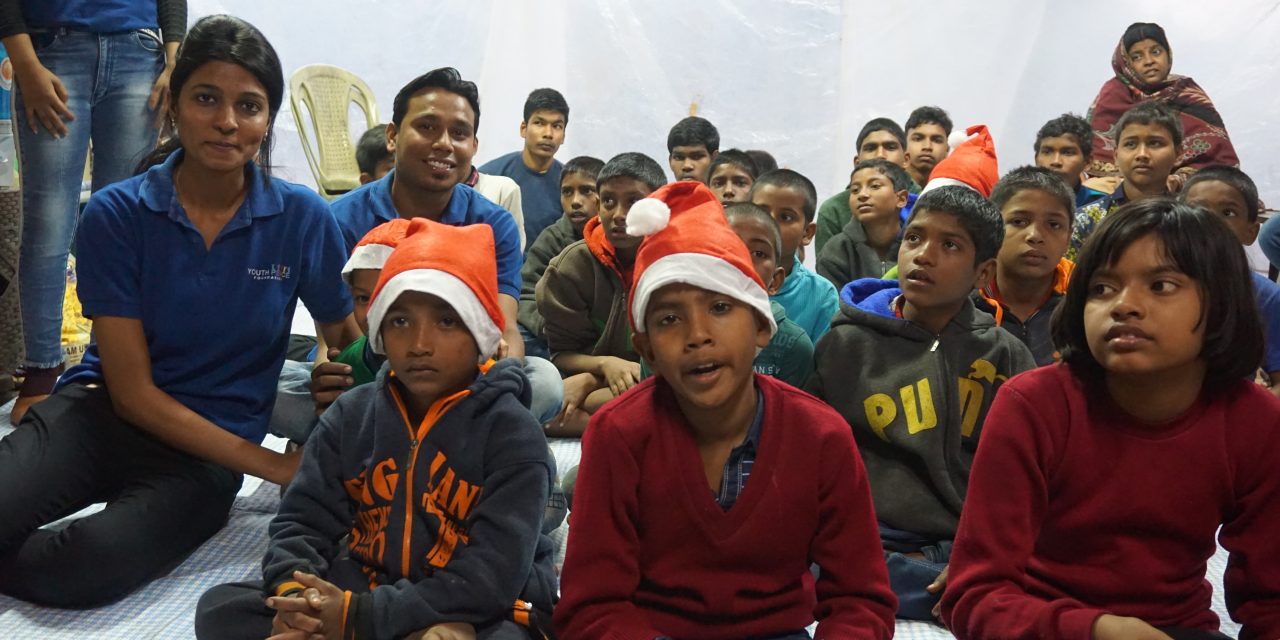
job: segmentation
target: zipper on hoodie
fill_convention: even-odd
[[[449,396],[439,399],[429,407],[422,421],[415,431],[404,403],[394,385],[388,384],[387,386],[398,409],[409,434],[411,446],[407,457],[403,483],[405,494],[405,515],[402,542],[401,574],[405,578],[409,577],[410,559],[410,545],[414,510],[413,495],[413,478],[420,445],[434,426],[446,412],[470,394],[470,389],[465,389]]]

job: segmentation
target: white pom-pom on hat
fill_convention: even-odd
[[[966,130],[953,130],[951,134],[948,137],[948,144],[950,149],[954,149],[959,146],[972,137]]]
[[[667,227],[670,219],[670,208],[664,201],[654,198],[645,198],[638,201],[632,206],[627,214],[626,234],[638,237],[651,235]]]

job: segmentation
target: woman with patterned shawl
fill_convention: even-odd
[[[1116,75],[1103,85],[1089,110],[1088,117],[1094,130],[1093,161],[1086,171],[1091,176],[1118,176],[1118,169],[1114,163],[1115,125],[1123,113],[1140,102],[1157,101],[1167,104],[1179,113],[1184,131],[1182,149],[1172,178],[1182,182],[1199,168],[1212,164],[1239,165],[1239,160],[1229,138],[1222,119],[1204,90],[1192,78],[1171,73],[1172,55],[1164,30],[1155,23],[1134,23],[1127,28],[1113,55],[1112,65]]]

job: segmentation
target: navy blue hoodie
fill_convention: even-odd
[[[464,622],[479,626],[510,616],[518,599],[550,614],[556,590],[550,541],[539,529],[556,468],[541,429],[527,408],[532,390],[519,362],[504,359],[476,378],[469,388],[433,404],[421,424],[411,426],[399,395],[403,388],[389,383],[389,367],[384,365],[375,382],[348,390],[326,411],[306,444],[299,471],[283,497],[279,512],[269,527],[270,541],[264,561],[264,591],[282,595],[298,588],[291,575],[296,570],[316,574],[351,592],[343,638],[393,638],[443,622]]]
[[[896,315],[891,305],[901,291],[896,281],[870,278],[851,282],[841,290],[841,310],[815,349],[816,371],[808,390],[834,407],[851,425],[866,467],[878,519],[886,526],[934,540],[946,540],[954,537],[983,420],[999,385],[1007,378],[1036,366],[1027,347],[1013,335],[995,325],[992,316],[977,310],[969,299],[938,336]]]

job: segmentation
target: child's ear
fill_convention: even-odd
[[[766,291],[768,295],[773,296],[780,290],[785,280],[786,273],[784,267],[777,267],[769,280],[766,281]]]
[[[527,122],[522,120],[519,126],[519,135],[522,139],[525,138],[527,130]]]
[[[808,246],[812,241],[816,233],[816,222],[810,222],[805,225],[804,234],[801,240],[801,246]]]
[[[1249,234],[1246,241],[1243,246],[1250,246],[1254,244],[1260,231],[1261,221],[1256,219],[1250,223],[1248,228]]]
[[[373,181],[373,176],[366,172],[361,172],[359,175],[359,181],[361,185],[367,184]]]
[[[653,353],[646,333],[641,333],[637,332],[632,334],[632,345],[636,352],[651,366],[654,361],[653,357]]]
[[[896,208],[901,209],[905,207],[908,201],[909,195],[907,190],[900,190],[895,193],[896,201]]]
[[[996,259],[992,258],[978,264],[975,270],[975,277],[973,287],[975,289],[981,289],[987,286],[995,273],[996,265]]]
[[[760,349],[766,348],[770,343],[772,336],[770,330],[768,321],[760,316],[759,312],[756,312],[756,323],[757,327],[756,342],[756,346]]]

